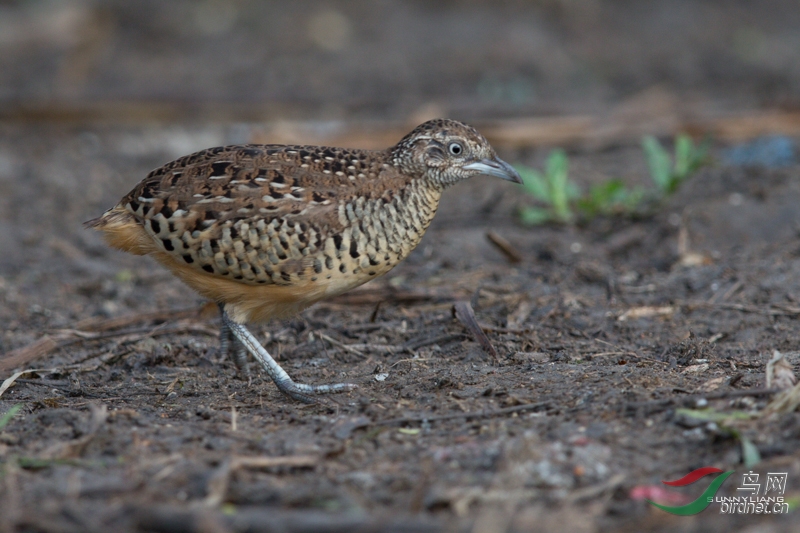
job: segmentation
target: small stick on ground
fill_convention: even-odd
[[[353,353],[362,357],[364,357],[364,353],[358,349],[351,346],[343,343],[327,335],[318,332],[316,335],[321,339],[326,341],[349,352]]]
[[[522,261],[522,256],[511,243],[494,231],[488,231],[486,234],[487,239],[507,258],[510,263],[515,264]]]
[[[46,335],[33,343],[7,353],[0,361],[0,372],[23,366],[30,362],[43,357],[50,353],[58,347],[60,338],[57,340],[48,335]]]
[[[641,409],[645,410],[650,414],[663,410],[676,403],[686,404],[690,404],[700,399],[711,400],[745,397],[752,397],[769,396],[781,392],[779,389],[772,389],[760,388],[758,389],[751,389],[719,391],[707,394],[693,394],[686,396],[678,396],[654,400],[650,400],[637,402],[629,402],[622,405],[622,409],[629,412]]]
[[[440,335],[407,343],[402,345],[392,345],[367,343],[345,344],[323,333],[315,333],[319,338],[326,341],[347,351],[363,357],[365,352],[369,352],[392,355],[404,352],[414,355],[414,350],[424,346],[441,342],[446,342],[461,338],[463,334],[450,334]]]
[[[216,336],[218,332],[203,325],[192,323],[188,324],[179,324],[173,327],[143,328],[131,331],[91,332],[67,329],[58,331],[52,335],[47,335],[29,345],[10,352],[0,359],[0,372],[20,367],[35,360],[45,357],[57,348],[61,348],[84,341],[91,341],[118,338],[118,344],[128,344],[151,337],[183,333],[195,333]]]
[[[454,315],[472,334],[488,354],[489,353],[494,359],[496,363],[498,360],[498,354],[488,338],[479,325],[475,316],[474,311],[469,302],[456,302],[453,306],[453,311]]]
[[[376,422],[373,424],[379,426],[396,425],[400,425],[413,422],[433,422],[462,419],[490,418],[537,409],[550,405],[553,402],[547,401],[520,405],[500,409],[469,412],[455,413],[443,415],[419,415],[385,420]]]
[[[184,507],[172,506],[155,506],[151,505],[132,508],[132,515],[138,530],[165,533],[196,533],[220,530],[211,528],[218,524],[222,527],[229,527],[224,531],[233,531],[303,533],[336,533],[348,531],[373,532],[378,531],[393,533],[413,531],[419,533],[435,533],[447,530],[436,521],[415,516],[401,515],[385,517],[351,513],[328,513],[306,509],[298,510],[279,510],[255,506],[238,508],[234,515],[226,515],[221,512],[206,508],[188,510]]]
[[[487,324],[483,323],[479,323],[480,328],[485,332],[489,332],[511,334],[521,334],[530,333],[534,328],[533,326],[526,328],[513,328],[501,327]]]
[[[290,456],[280,456],[276,457],[264,456],[251,457],[247,456],[234,456],[231,460],[230,466],[233,471],[242,468],[268,468],[277,467],[308,468],[313,467],[320,463],[320,457],[315,455],[294,455]]]
[[[444,334],[427,337],[421,339],[411,340],[402,345],[404,350],[411,352],[420,348],[434,344],[445,343],[461,339],[464,335],[460,333],[454,334]]]
[[[713,303],[705,302],[687,302],[681,305],[684,306],[690,311],[701,308],[707,309],[710,308],[737,311],[745,313],[760,314],[767,316],[795,316],[800,315],[800,308],[791,306],[781,305],[775,305],[765,308],[743,304],[722,302]]]
[[[415,362],[423,362],[431,360],[430,358],[407,358],[403,359],[400,359],[388,367],[392,368],[401,363],[410,362],[414,363]]]
[[[384,302],[380,301],[378,302],[377,302],[373,311],[370,316],[369,321],[371,323],[375,323],[382,304]]]
[[[94,317],[82,320],[75,324],[74,328],[79,330],[99,332],[123,328],[135,324],[150,322],[163,322],[168,321],[172,322],[183,319],[192,318],[199,318],[206,313],[207,304],[202,306],[185,309],[139,313],[111,318],[100,318]],[[214,313],[218,312],[215,304],[213,308]]]

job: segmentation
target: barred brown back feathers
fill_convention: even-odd
[[[102,231],[110,246],[139,255],[150,254],[198,293],[221,304],[224,333],[231,332],[261,363],[281,391],[300,401],[314,401],[309,395],[353,389],[355,385],[345,384],[311,386],[293,382],[245,328],[244,324],[294,314],[321,299],[347,291],[391,270],[415,248],[434,217],[444,187],[475,175],[486,174],[521,183],[518,173],[497,157],[488,142],[474,129],[454,120],[438,119],[421,124],[393,147],[382,152],[310,146],[250,145],[211,148],[179,159],[153,171],[114,207],[86,225]]]

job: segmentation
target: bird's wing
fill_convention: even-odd
[[[180,158],[153,171],[111,210],[91,224],[105,230],[112,245],[136,253],[164,252],[188,267],[248,284],[268,284],[289,285],[319,269],[320,255],[328,237],[340,233],[346,221],[340,217],[340,207],[359,190],[368,195],[390,194],[396,178],[392,169],[379,163],[380,158],[369,152],[318,147],[268,145],[246,145],[213,148]],[[376,186],[385,182],[389,187]]]

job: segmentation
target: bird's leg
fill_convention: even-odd
[[[231,329],[223,322],[220,329],[219,338],[219,354],[220,360],[229,353],[230,345],[233,339]]]
[[[223,321],[220,329],[219,342],[219,351],[221,356],[225,356],[231,354],[236,367],[240,374],[250,382],[252,378],[249,367],[247,363],[247,351],[245,347],[233,334],[227,324]],[[220,306],[221,313],[224,312]]]
[[[238,370],[248,381],[248,386],[252,379],[251,374],[247,359],[247,351],[244,345],[234,337],[234,345],[233,360]]]
[[[294,382],[291,378],[272,357],[267,351],[249,331],[245,326],[232,320],[223,309],[222,316],[223,323],[231,332],[259,362],[281,392],[296,400],[306,403],[316,403],[312,395],[349,391],[356,388],[356,384],[344,383],[317,385],[311,385]]]

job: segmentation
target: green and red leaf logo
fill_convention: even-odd
[[[704,477],[713,474],[719,474],[698,498],[688,504],[680,506],[669,506],[656,503],[648,499],[646,501],[658,508],[675,515],[686,516],[697,514],[706,509],[713,500],[718,490],[724,482],[735,471],[730,471],[724,472],[720,469],[712,467],[704,467],[695,470],[680,479],[672,481],[662,481],[663,484],[674,487],[680,487],[692,484]]]

